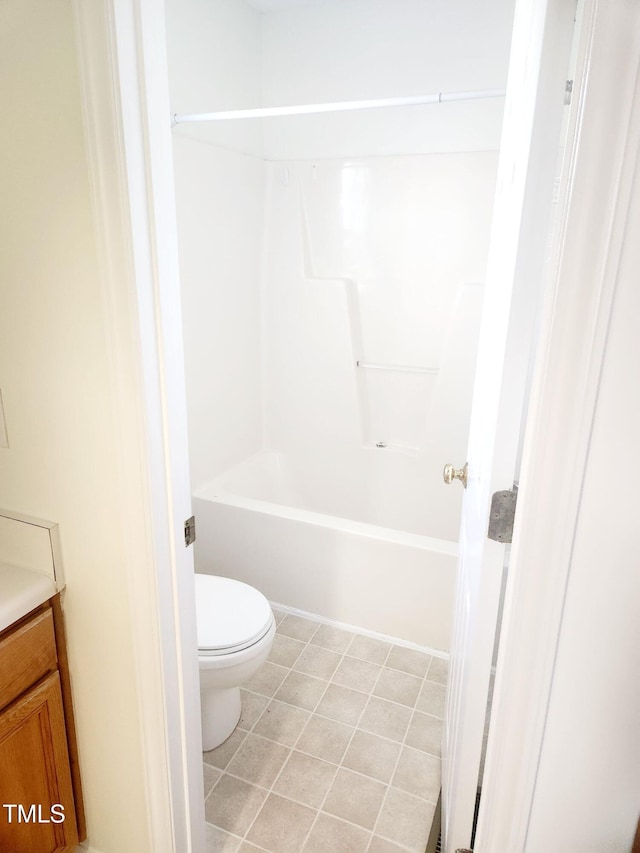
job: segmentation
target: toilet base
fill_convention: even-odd
[[[241,698],[239,686],[223,689],[205,689],[200,691],[203,751],[210,751],[224,742],[234,731],[240,719],[241,711]]]

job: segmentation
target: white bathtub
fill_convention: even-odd
[[[359,453],[298,456],[265,450],[237,465],[195,493],[194,501],[197,529],[195,557],[197,571],[234,577],[260,589],[271,601],[369,632],[386,635],[437,650],[448,650],[456,563],[457,543],[428,536],[431,516],[424,501],[424,476],[419,459],[389,450],[363,448]]]

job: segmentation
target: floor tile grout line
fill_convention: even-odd
[[[420,648],[410,648],[393,641],[394,637],[386,640],[371,637],[367,634],[360,633],[356,630],[351,630],[347,628],[339,628],[328,623],[320,622],[290,613],[283,611],[276,611],[283,614],[283,619],[275,626],[278,630],[288,616],[298,620],[316,625],[316,628],[308,640],[302,640],[297,637],[289,635],[277,630],[278,635],[306,644],[309,643],[322,627],[333,628],[340,632],[352,635],[347,650],[354,643],[356,639],[366,639],[378,644],[392,648],[397,648],[404,651],[413,652],[431,658],[427,673],[430,669],[435,661],[440,661],[448,665],[449,661],[448,653],[443,652],[433,649],[429,650]],[[377,663],[364,658],[357,658],[372,663]],[[336,650],[324,646],[319,646],[335,652]],[[406,670],[397,670],[412,674]],[[443,684],[439,680],[433,683]],[[356,655],[349,655],[353,657],[359,657]],[[395,669],[397,667],[389,667]]]
[[[383,807],[387,796],[388,786],[387,784],[376,817],[370,830],[370,835],[366,850],[370,849],[374,836],[374,830],[379,818],[380,812]],[[343,766],[344,759],[355,736],[355,731],[359,731],[359,726],[370,701],[368,700],[359,716],[356,728],[342,757],[341,766]],[[379,673],[369,695],[369,699],[372,697],[385,668],[385,665],[391,653],[393,645],[389,650],[382,665]]]
[[[374,696],[374,692],[384,670],[401,673],[416,678],[415,673],[388,665],[388,660],[395,646],[391,643],[384,643],[388,648],[384,657],[380,663],[348,654],[353,644],[360,635],[353,633],[349,641],[341,653],[334,648],[328,648],[318,643],[312,643],[313,638],[317,635],[322,625],[318,624],[311,633],[306,641],[279,632],[280,636],[302,644],[298,653],[288,667],[274,661],[269,662],[286,672],[272,695],[266,695],[244,688],[248,692],[266,700],[266,704],[251,727],[246,730],[242,729],[244,736],[228,760],[224,768],[208,765],[220,773],[219,779],[214,783],[205,800],[211,795],[225,774],[249,784],[257,784],[227,771],[227,769],[251,733],[261,739],[275,744],[288,750],[285,758],[269,789],[261,785],[255,785],[261,790],[266,792],[266,796],[256,815],[242,838],[234,833],[227,833],[234,837],[249,843],[247,838],[269,795],[273,793],[291,802],[317,812],[304,841],[305,845],[311,835],[328,797],[340,769],[344,768],[355,775],[384,784],[386,788],[385,793],[372,830],[328,812],[326,814],[369,834],[368,849],[372,843],[382,810],[387,799],[389,789],[395,775],[404,747],[415,749],[414,747],[407,747],[406,741],[408,733],[417,711],[417,705],[426,681],[432,681],[428,678],[435,656],[429,655],[431,659],[423,676],[419,677],[421,682],[416,698],[412,706],[389,699],[383,696]],[[402,741],[384,736],[372,731],[368,733],[400,746],[399,755],[388,783],[381,783],[379,779],[375,779],[367,774],[344,767],[344,759],[358,730],[366,733],[368,731],[360,727],[365,712],[372,697],[384,702],[389,702],[394,705],[411,711],[408,724]],[[335,768],[335,772],[319,807],[316,808],[273,790],[291,756],[294,751],[315,759],[321,760]],[[303,733],[313,716],[343,725],[352,728],[352,732],[344,750],[339,763],[327,761],[297,748],[298,744]],[[274,700],[288,706],[308,713],[308,717],[292,745],[286,744],[255,732],[255,728],[263,717]],[[355,724],[348,723],[316,713],[331,684],[361,694],[366,700]],[[312,709],[307,708],[274,698],[292,671],[312,679],[325,682],[325,687]],[[346,657],[379,667],[375,680],[370,690],[366,692],[343,685],[331,680]],[[328,679],[322,678],[294,668],[305,650],[309,646],[336,654],[339,658]],[[420,712],[439,720],[443,719],[426,712]],[[434,805],[424,798],[416,797],[427,804]],[[278,625],[282,625],[289,614],[285,615]],[[417,751],[432,755],[424,750],[417,749]],[[442,686],[440,682],[430,682]],[[405,792],[412,796],[417,796],[409,792]],[[216,827],[226,832],[222,827]],[[399,843],[400,848],[405,846]]]
[[[310,678],[314,678],[317,681],[327,681],[328,679],[322,678],[318,675],[311,675],[305,672],[278,664],[273,664],[280,669],[288,669],[292,672],[296,672],[302,675],[306,675]],[[259,693],[249,687],[240,688],[247,693],[251,693],[255,696],[260,696],[264,699],[274,699],[276,694],[269,695],[266,693]],[[409,708],[413,706],[406,705],[402,702],[396,702],[395,699],[389,699],[385,696],[378,696],[377,699],[383,699],[387,702],[391,702],[395,705],[399,705],[403,708]],[[432,684],[436,687],[443,687],[446,691],[446,685],[429,679],[425,677],[423,685],[427,683]],[[439,720],[443,720],[445,715],[441,716],[430,711],[421,711],[422,714],[427,714],[431,717],[435,717]],[[410,675],[410,673],[405,673],[399,669],[391,669],[387,666],[382,666],[382,669],[386,669],[392,672],[398,672],[405,675]],[[277,686],[276,693],[277,693],[287,676],[284,676],[282,682]],[[363,693],[363,690],[357,690],[353,687],[349,687],[350,690],[355,690],[356,693]],[[329,683],[335,684],[339,687],[346,686],[335,681]],[[290,706],[291,703],[281,699],[277,700]],[[369,663],[369,661],[361,661],[360,658],[352,658],[363,663]],[[371,695],[365,692],[365,696]],[[379,663],[374,666],[381,666]],[[413,676],[415,679],[419,676]],[[344,656],[349,658],[349,655]],[[274,663],[270,660],[269,663]]]
[[[398,757],[396,761],[388,783],[387,783],[385,792],[375,820],[372,828],[368,845],[366,846],[369,851],[375,835],[375,831],[386,802],[388,798],[388,794],[393,782],[404,749],[413,747],[407,747],[406,741],[417,711],[417,704],[424,688],[425,683],[428,679],[427,677],[435,659],[434,655],[429,655],[430,659],[429,664],[426,669],[424,675],[420,678],[421,683],[412,707],[411,708],[411,715],[402,741],[400,744],[400,749],[398,753]],[[367,695],[368,697],[366,702],[359,716],[353,732],[345,749],[339,766],[330,785],[319,809],[315,819],[304,842],[306,844],[311,834],[326,801],[337,776],[340,768],[345,766],[343,765],[345,755],[346,756],[357,731],[365,731],[360,728],[360,723],[371,698],[374,694],[375,689],[385,668],[395,671],[404,673],[415,677],[415,673],[408,673],[404,670],[397,669],[393,667],[389,667],[387,664],[392,651],[395,646],[391,644],[383,661],[375,681],[371,689]],[[334,675],[347,654],[357,635],[354,636],[347,647],[333,674]],[[392,703],[399,705],[402,707],[411,707],[400,703],[396,703]],[[417,797],[417,799],[421,799],[423,802],[428,803],[426,799]],[[358,774],[366,777],[364,778],[374,778],[366,776],[366,774]],[[427,715],[439,719],[435,715]],[[416,796],[408,792],[404,792],[412,796]],[[384,700],[386,697],[376,697]],[[323,694],[324,695],[328,689],[328,686]],[[423,750],[417,750],[421,752],[427,752]],[[385,701],[394,701],[388,699]],[[397,741],[393,741],[391,742],[398,743]],[[435,684],[439,682],[431,682]],[[320,701],[316,707],[317,708],[320,703]],[[392,740],[386,738],[384,740]],[[439,758],[439,756],[433,756]],[[378,836],[382,838],[384,836]]]
[[[228,836],[242,844],[243,840],[241,836],[224,829],[216,824],[210,823],[209,821],[205,821],[205,825],[208,825],[223,833]]]
[[[302,731],[309,721],[309,719],[313,712],[308,709],[278,700],[274,698],[269,701],[252,728],[248,733],[253,734],[267,740],[286,746],[292,746],[290,744],[279,741],[272,737],[269,737],[255,730],[274,701],[278,702],[288,708],[294,709],[308,715],[306,720],[305,720],[301,730]],[[294,744],[297,740],[300,733],[296,737]]]
[[[247,828],[243,836],[243,840],[249,841],[248,836],[268,800],[271,793],[273,793],[273,788],[293,752],[294,746],[288,747],[289,751],[280,768],[276,774],[268,790],[264,800],[257,811],[253,819]],[[273,695],[268,702],[259,718],[253,726],[258,724],[269,707],[271,703],[275,699],[275,695],[285,682],[293,670],[291,665],[287,673]],[[295,663],[303,653],[305,648],[308,647],[312,638],[317,632],[319,626],[314,630],[310,635],[293,663]],[[284,623],[290,614],[286,614],[280,624]],[[281,632],[280,636],[287,636]],[[305,726],[309,723],[307,719]],[[293,640],[298,638],[289,638]],[[299,739],[300,734],[295,742]],[[260,737],[260,735],[255,736]]]
[[[358,729],[358,725],[364,713],[369,701],[367,697],[367,701],[363,705],[358,717],[357,723],[353,726],[353,730],[349,739],[345,747],[339,764],[336,762],[336,769],[332,779],[323,798],[315,818],[309,830],[302,846],[303,850],[312,833],[324,806],[336,780],[340,771],[340,767],[342,766],[342,761],[349,750],[352,741]],[[382,665],[371,688],[371,692],[368,694],[362,694],[370,697],[375,689],[383,669]],[[345,650],[336,669],[336,671],[346,656],[349,647],[353,641],[353,638]],[[329,689],[329,686],[334,682],[329,682],[327,688],[324,692],[322,697],[316,706],[316,710],[318,708],[322,699]],[[384,658],[385,662],[391,653],[391,648],[389,648]],[[335,720],[338,722],[342,722],[343,726],[347,724],[342,721]],[[371,842],[370,838],[367,848]],[[302,737],[302,732],[299,736]],[[337,817],[337,814],[332,816]],[[364,829],[364,826],[359,828]],[[361,692],[360,690],[355,692]],[[322,716],[319,713],[318,716]],[[330,812],[326,813],[330,815]]]
[[[339,822],[366,832],[372,836],[369,843],[372,843],[375,837],[381,838],[383,840],[390,840],[379,836],[375,836],[370,830],[366,830],[361,826],[336,815],[326,812],[321,812],[324,814]],[[207,822],[206,823],[210,826],[239,842],[243,843],[247,840],[236,833],[231,832],[215,824]],[[399,842],[391,842],[407,853],[414,853],[411,848]],[[253,842],[246,842],[253,845],[257,849],[266,853],[271,853],[273,852]]]
[[[338,722],[354,728],[354,724],[346,722],[338,718],[328,716],[298,705],[293,704],[284,700],[273,697],[266,697],[261,694],[253,694],[262,696],[268,699],[267,705],[264,710],[269,706],[270,702],[274,700],[289,707],[308,712],[327,720],[334,722]],[[408,710],[413,714],[414,710],[443,723],[444,718],[421,710],[416,707],[401,703],[398,703],[373,694],[365,694],[360,691],[353,691],[359,693],[368,699],[372,698],[377,699],[383,702],[388,702],[401,709]],[[390,740],[397,743],[401,743],[398,740],[368,729],[360,729],[363,731],[367,731],[368,733],[375,734],[386,740]],[[252,732],[260,720],[260,717],[251,729],[246,729],[240,728],[241,731]],[[328,686],[332,685],[340,687],[343,685],[337,685],[333,682],[328,682]],[[326,688],[320,700],[320,703],[323,699]],[[259,715],[262,717],[264,711]],[[365,702],[365,709],[367,704]]]
[[[328,689],[331,682],[327,680],[327,685],[325,688],[311,711],[311,713],[302,730],[301,730],[292,747],[290,747],[289,752],[279,771],[276,775],[268,792],[264,802],[259,809],[250,825],[244,834],[243,839],[248,841],[248,836],[263,808],[270,794],[275,793],[273,789],[283,770],[301,737],[309,722],[313,716],[316,708],[317,708]],[[318,816],[321,810],[318,808],[315,815],[308,832],[303,842],[302,848],[303,848],[317,821]],[[315,631],[312,632],[307,641],[305,647],[310,645],[312,639],[318,631],[321,625],[318,625]],[[281,687],[289,676],[285,676],[280,686]],[[305,649],[301,649],[300,653],[296,659],[297,661]],[[337,769],[334,775],[334,779],[332,779],[331,784],[332,785],[337,773]],[[264,714],[269,706],[268,704],[262,713]],[[289,667],[289,672],[293,671],[293,667]],[[340,664],[341,660],[336,667],[336,671]],[[344,656],[346,652],[342,654],[341,661]],[[310,806],[306,806],[307,808],[311,808]],[[284,622],[287,617],[285,617],[285,620],[281,620]],[[271,698],[275,698],[275,695]],[[297,705],[292,707],[298,707]],[[329,791],[331,786],[329,786]],[[259,720],[255,723],[259,722]]]
[[[211,796],[212,791],[216,788],[220,781],[222,777],[226,772],[226,769],[233,759],[238,751],[240,747],[245,741],[249,733],[244,730],[239,730],[244,732],[244,736],[240,742],[231,755],[224,768],[217,767],[216,765],[208,765],[213,767],[221,772],[221,776],[214,784],[209,792],[205,798],[205,804],[207,799]]]
[[[395,764],[392,771],[388,786],[378,812],[373,828],[374,836],[377,828],[380,821],[380,817],[382,813],[389,796],[389,790],[392,786],[394,780],[402,757],[402,753],[405,748],[410,729],[416,714],[416,706],[421,695],[425,680],[433,662],[433,656],[422,679],[422,682],[412,709],[408,724],[403,737]],[[378,836],[382,838],[385,836]]]
[[[384,667],[384,662],[381,664],[361,658],[356,657],[348,654],[348,650],[358,635],[354,635],[343,651],[340,652],[335,649],[331,649],[318,645],[312,643],[312,640],[319,631],[316,631],[306,645],[336,654],[339,658],[336,666],[328,678],[323,678],[304,671],[295,669],[295,665],[299,660],[305,649],[301,650],[299,654],[291,665],[290,669],[313,678],[319,678],[323,680],[331,681],[346,656],[354,660],[374,666],[379,667]],[[384,661],[386,661],[393,646],[390,646],[385,656]],[[334,681],[339,686],[346,686]]]
[[[360,694],[367,699],[361,713],[358,718],[358,722],[354,724],[332,717],[319,713],[317,709],[321,703],[328,689],[334,682],[312,676],[309,677],[319,681],[325,681],[327,684],[314,709],[305,708],[302,706],[296,705],[281,699],[277,699],[275,694],[270,697],[248,691],[267,700],[265,707],[254,724],[250,729],[239,729],[248,733],[252,733],[262,738],[285,746],[289,745],[265,736],[255,731],[256,727],[267,712],[272,702],[275,701],[287,706],[307,713],[311,716],[316,716],[331,722],[336,722],[361,731],[374,735],[392,743],[403,745],[407,734],[416,712],[423,714],[436,720],[442,721],[443,718],[418,709],[417,704],[421,694],[420,690],[413,706],[391,700],[374,694],[374,691],[382,672],[386,667],[382,664],[381,671],[378,675],[370,692],[366,693],[359,691],[352,691]],[[360,724],[365,711],[371,698],[375,698],[382,702],[388,702],[399,708],[410,711],[410,716],[405,733],[402,740],[388,737],[377,732],[362,728]],[[409,745],[409,748],[417,750],[438,757],[435,753],[431,753],[427,750],[422,749]],[[229,760],[231,761],[242,744],[240,743]],[[302,732],[302,730],[293,745],[294,750]],[[282,684],[278,687],[278,691],[286,679],[285,675]],[[305,723],[305,728],[309,721],[308,719]],[[423,677],[423,682],[428,679]],[[341,688],[342,685],[335,685]]]
[[[257,788],[266,793],[273,793],[296,804],[301,805],[314,810],[320,810],[322,806],[313,806],[288,794],[283,794],[273,788],[277,780],[270,786],[253,781],[234,772],[230,771],[225,771],[222,775],[226,775],[239,781],[244,782],[252,786]],[[345,769],[354,775],[366,779],[385,785],[387,784],[357,771],[354,771],[347,767],[343,768],[342,765],[338,765],[328,762],[332,765],[330,766],[336,770]],[[307,757],[316,758],[318,756],[313,756],[306,753],[300,753]],[[424,800],[424,798],[419,798],[432,805],[436,805],[430,801]],[[348,819],[342,818],[348,822]],[[281,774],[279,770],[278,776]]]
[[[288,668],[288,673],[284,677],[272,696],[268,697],[268,701],[263,710],[254,724],[251,730],[259,723],[262,717],[266,712],[269,706],[274,699],[276,694],[280,689],[286,680],[294,665],[297,661],[304,650],[309,645],[311,638],[317,633],[318,627],[312,633],[306,642],[290,637],[287,635],[280,633],[279,636],[294,639],[298,642],[303,642],[303,647],[292,663]],[[285,614],[284,618],[276,625],[276,634],[278,634],[277,628],[282,624],[290,614]],[[274,662],[267,659],[267,662],[271,662],[278,666],[283,666],[280,664],[275,664]],[[259,696],[263,694],[255,694]]]
[[[340,822],[340,823],[344,823],[370,835],[373,834],[372,830],[368,829],[360,824],[347,819],[347,818],[327,812],[323,811],[321,807],[312,806],[289,797],[285,794],[280,794],[276,791],[274,791],[275,794],[282,799],[299,806],[304,806],[307,808],[318,812],[318,817],[323,814]],[[261,846],[254,841],[250,841],[246,836],[241,836],[236,832],[232,832],[217,824],[206,821],[209,825],[214,827],[224,833],[241,842],[244,841],[257,847],[261,850],[265,850],[266,853],[270,853],[269,849]],[[411,853],[411,848],[395,840],[394,844]],[[249,783],[254,785],[262,791],[268,793],[270,790],[261,785],[257,785],[254,783]],[[241,782],[246,782],[247,780],[230,773],[228,775]],[[386,841],[390,841],[392,839],[383,839]],[[381,838],[384,836],[379,836],[377,837]],[[307,839],[305,837],[305,844]]]
[[[408,726],[405,733],[391,777],[376,819],[373,829],[374,836],[376,833],[376,829],[379,823],[381,815],[388,798],[389,791],[392,787],[392,783],[397,771],[398,766],[404,750],[407,746],[406,741],[417,711],[417,704],[423,688],[426,677],[431,667],[433,661],[433,657],[422,680],[422,683],[415,700]],[[394,839],[386,839],[395,842],[396,843]],[[379,835],[382,839],[386,836]],[[404,792],[410,795],[410,792]]]
[[[247,739],[248,735],[252,734],[259,739],[281,746],[292,751],[296,751],[308,757],[315,758],[333,766],[340,768],[343,764],[343,758],[340,764],[328,760],[298,748],[299,740],[308,724],[313,716],[317,717],[324,720],[337,723],[353,730],[346,748],[345,755],[353,738],[358,731],[378,737],[383,740],[394,745],[399,745],[401,749],[406,748],[439,759],[442,757],[437,754],[406,743],[406,739],[412,722],[416,713],[426,713],[405,705],[399,706],[411,711],[411,715],[402,740],[389,738],[376,732],[372,732],[366,729],[361,728],[360,724],[368,703],[364,705],[356,724],[350,724],[343,721],[334,719],[300,707],[283,702],[288,707],[308,713],[308,718],[292,745],[283,742],[267,736],[255,731],[255,728],[271,703],[268,702],[252,729],[238,729],[238,731],[243,732],[244,736],[238,744],[225,765],[222,767],[204,762],[203,763],[217,771],[222,775],[226,773],[235,777],[234,773],[229,773],[228,768]],[[358,775],[378,781],[373,777],[350,768],[345,768]],[[211,792],[216,786],[220,780],[218,778],[206,796],[205,801],[210,796]],[[427,802],[432,802],[418,795],[411,794]],[[437,720],[442,721],[442,718],[433,717],[433,715],[425,714],[425,716],[431,716]],[[250,780],[243,779],[243,781],[249,782]],[[323,701],[321,696],[319,702]],[[394,769],[394,774],[397,767],[397,765]],[[241,779],[243,777],[235,776]],[[374,694],[370,694],[370,698]]]
[[[280,769],[272,781],[271,785],[268,789],[262,788],[262,790],[266,790],[266,795],[264,800],[257,811],[253,819],[249,825],[243,836],[243,840],[253,843],[249,841],[248,836],[257,820],[270,796],[273,792],[273,788],[282,771],[282,770],[288,761],[293,751],[293,747],[288,747],[288,753],[284,760]]]
[[[340,763],[336,766],[336,770],[319,807],[315,818],[306,836],[302,846],[303,851],[309,839],[317,822],[330,793],[335,782],[342,764],[344,757],[347,753],[357,730],[360,721],[368,704],[368,700],[366,701],[358,717],[358,720],[343,751]],[[384,662],[380,668],[370,692],[368,696],[372,695],[384,668]],[[347,655],[348,646],[337,668],[336,671],[342,661]],[[329,687],[328,685],[316,707],[317,708]],[[390,647],[385,658],[385,663],[391,651]],[[367,850],[371,843],[371,838],[371,833],[367,846]],[[365,827],[359,827],[366,830]],[[372,830],[368,830],[370,834]]]
[[[336,815],[330,812],[323,811],[322,806],[316,807],[295,799],[288,795],[277,792],[256,783],[250,782],[242,777],[236,775],[232,773],[227,773],[222,775],[227,775],[237,780],[250,784],[266,794],[273,793],[277,796],[294,804],[302,806],[313,811],[317,811],[319,815],[321,813],[368,833],[372,833],[372,830],[338,815]],[[228,834],[243,841],[259,846],[256,842],[250,841],[244,836],[239,836],[236,832],[232,832],[216,824],[206,821],[207,823]],[[363,774],[357,773],[357,771],[352,771],[356,775],[363,776],[363,778],[373,778],[371,777],[367,777]],[[435,805],[427,800],[423,801],[430,805]],[[397,841],[393,843],[399,844],[399,846],[406,846]],[[341,768],[336,765],[336,769],[338,770]],[[392,839],[384,839],[388,841]]]
[[[382,664],[349,654],[348,651],[341,652],[318,645],[309,642],[307,645],[319,650],[331,652],[341,657],[347,657],[355,661],[387,669],[392,672],[409,676],[420,681],[429,680],[432,685],[444,686],[439,682],[427,679],[423,675],[418,675],[405,669],[388,665],[386,662]],[[304,651],[304,648],[296,658],[295,662],[290,667],[292,670],[311,675],[311,677],[319,678],[319,676],[314,676],[302,670],[295,670],[295,665]],[[269,662],[275,663],[273,660]],[[283,664],[276,664],[281,666]]]
[[[270,793],[274,788],[283,769],[293,752],[297,752],[306,757],[314,759],[328,765],[337,770],[344,769],[357,776],[390,786],[391,782],[386,783],[379,779],[361,771],[345,766],[342,758],[339,764],[300,749],[296,745],[292,746],[254,733],[257,738],[289,750],[289,752],[271,786],[264,785],[242,776],[228,769],[233,759],[230,760],[224,769],[218,767],[212,768],[218,771],[222,775],[227,775],[255,786]],[[403,747],[434,758],[439,758],[436,755],[405,745],[398,741],[388,741],[394,745]],[[274,789],[273,792],[287,799],[310,808],[318,808],[288,795],[282,794]],[[405,792],[432,805],[436,805],[433,801],[409,791]],[[345,749],[345,756],[353,737],[359,731],[365,731],[356,727]],[[205,798],[206,800],[220,780],[218,778]]]
[[[358,628],[342,628],[323,622],[318,623],[320,628],[324,627],[333,629],[340,632],[352,635],[350,642],[351,645],[357,639],[369,640],[380,645],[392,647],[408,652],[430,657],[433,661],[438,660],[448,664],[449,660],[449,653],[430,647],[417,646],[414,648],[410,646],[403,645],[404,639],[390,636],[385,639],[369,635],[368,633],[362,633]],[[315,620],[305,619],[294,614],[287,614],[299,619],[316,624]],[[293,639],[299,639],[295,637],[289,637]],[[283,636],[290,636],[283,633]],[[277,625],[282,624],[283,620]],[[365,657],[360,659],[367,660]],[[329,648],[327,645],[323,648]]]
[[[316,712],[312,712],[307,709],[287,703],[281,702],[281,704],[285,704],[288,708],[292,708],[307,713],[309,717],[314,716],[331,723],[336,723],[351,729],[355,729],[363,733],[372,735],[392,744],[398,745],[402,745],[403,741],[398,739],[389,737],[367,729],[363,728],[358,724],[349,723],[339,719],[320,714]],[[246,735],[252,734],[263,739],[290,748],[291,744],[280,741],[273,737],[269,737],[255,730],[258,723],[257,721],[252,729],[237,729]],[[420,748],[409,746],[409,748],[432,755],[436,755]],[[223,770],[217,765],[213,765],[203,760],[204,764],[218,770]],[[298,751],[304,752],[304,750],[299,750],[296,745],[300,735],[297,735],[293,747]],[[403,706],[405,710],[412,712],[414,710],[407,706]],[[307,719],[300,733],[301,735],[307,723],[311,720]],[[332,764],[335,763],[324,759],[320,759]],[[366,711],[366,703],[362,711]],[[441,721],[439,717],[434,719]],[[232,756],[235,757],[235,750]]]
[[[424,677],[426,679],[431,668],[433,664],[433,659],[434,661],[433,655],[432,657]]]
[[[379,666],[386,666],[386,668],[422,679],[426,678],[427,674],[436,658],[435,656],[427,652],[421,652],[417,650],[406,650],[409,651],[414,651],[418,654],[424,655],[430,659],[425,675],[419,676],[414,672],[400,667],[391,665],[387,663],[390,650],[394,648],[403,649],[405,648],[390,642],[379,640],[373,640],[383,645],[389,645],[383,664],[359,656],[355,654],[350,654],[349,651],[355,640],[366,635],[361,635],[353,632],[345,631],[345,633],[351,633],[352,636],[344,651],[317,643],[313,643],[313,639],[324,625],[321,622],[318,627],[308,640],[304,641],[299,638],[278,632],[279,636],[299,642],[306,646],[310,646],[332,652],[339,655],[344,655],[368,663]],[[302,649],[288,668],[294,669],[295,665],[304,651],[304,649]],[[441,682],[435,681],[431,679],[427,679],[433,683],[442,686]],[[280,666],[285,666],[271,659],[270,662]]]
[[[432,655],[432,659],[426,674],[425,679],[442,686],[446,688],[448,683],[449,671],[449,658],[445,661],[447,669],[447,676],[444,682],[429,678],[429,673],[430,673],[434,663],[437,660],[443,661],[443,659],[437,657]]]
[[[286,675],[282,681],[279,685],[274,694],[270,695],[259,693],[254,690],[244,687],[242,689],[255,695],[260,696],[269,700],[274,699],[276,694],[286,679]],[[383,696],[375,696],[375,698],[388,702],[402,708],[408,708],[411,710],[415,707],[412,705],[408,705]],[[363,695],[368,697],[374,695],[373,693],[364,693],[363,691],[354,689],[329,680],[328,683],[340,687],[344,688]],[[432,713],[424,711],[420,711],[420,713],[423,713],[441,720],[445,718]],[[317,676],[308,675],[308,677],[320,681],[327,681],[327,679],[323,679]],[[293,703],[286,702],[286,700],[279,699],[276,701],[280,701],[286,704],[290,705]],[[390,668],[380,665],[382,669],[388,669]],[[302,675],[307,675],[306,673],[298,672]],[[391,671],[398,672],[402,671],[396,670]],[[431,683],[438,684],[437,682],[429,682]],[[277,665],[281,668],[287,668]],[[292,707],[302,707],[300,706],[294,706]]]

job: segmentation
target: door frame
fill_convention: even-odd
[[[177,265],[177,232],[171,199],[173,194],[163,0],[74,0],[86,134],[102,268],[106,294],[107,337],[112,351],[114,381],[125,410],[137,412],[137,446],[129,448],[129,462],[147,481],[145,546],[139,550],[145,564],[127,589],[136,634],[134,654],[138,665],[150,837],[155,852],[202,853],[204,824],[194,607],[191,555],[181,542],[181,528],[189,498],[185,405]],[[563,255],[559,283],[550,299],[543,324],[541,355],[533,389],[512,560],[517,560],[519,581],[508,592],[494,701],[494,708],[476,850],[521,850],[535,786],[535,774],[552,680],[554,652],[562,621],[562,599],[569,572],[571,530],[548,524],[553,541],[541,541],[538,510],[551,500],[574,520],[579,509],[580,489],[614,283],[612,275],[621,237],[613,213],[624,206],[624,181],[616,181],[617,194],[607,208],[614,224],[604,237],[587,246],[590,264],[607,261],[585,300],[578,283],[591,267],[576,254],[571,264]],[[606,175],[623,175],[633,91],[621,84],[618,62],[598,67],[594,84],[602,94],[613,91],[627,118],[593,119],[587,107],[579,116],[577,134],[601,122],[609,139],[621,139]],[[571,229],[591,235],[589,198],[603,192],[601,147],[577,150],[586,165],[573,188],[563,246]],[[576,439],[571,458],[562,458],[548,436],[574,434]],[[538,668],[522,679],[522,662],[539,643]],[[576,388],[586,395],[566,397],[567,376],[575,377]],[[123,513],[135,515],[137,494],[133,489]],[[588,0],[595,21],[607,4]],[[539,612],[552,616],[541,637]],[[563,378],[555,367],[563,357],[569,359]],[[139,368],[133,381],[127,369],[132,362]],[[556,486],[560,478],[567,484],[559,499]],[[563,566],[564,578],[553,575],[556,566]],[[141,540],[140,532],[131,530],[131,541]]]
[[[139,818],[147,823],[149,847],[155,853],[205,853],[205,825],[193,549],[185,547],[184,522],[191,514],[185,384],[171,144],[163,7],[161,0],[72,0],[78,59],[80,92],[111,375],[119,407],[118,438],[125,466],[122,514],[130,558],[127,589],[113,592],[128,597],[133,633],[133,651],[137,680],[147,813]]]

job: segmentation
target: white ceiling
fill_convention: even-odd
[[[244,0],[248,5],[261,12],[267,12],[288,9],[296,7],[305,6],[319,5],[329,0]]]

